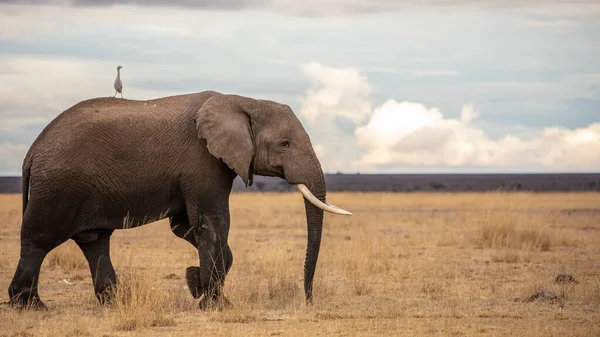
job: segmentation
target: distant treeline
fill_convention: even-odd
[[[600,191],[600,173],[583,174],[579,173],[563,174],[326,174],[325,178],[328,191],[333,192],[343,191],[354,192],[458,192],[483,191]],[[281,192],[296,191],[296,188],[279,178],[255,176],[253,186],[246,188],[239,177],[234,181],[233,192],[254,192],[259,191],[272,192],[277,191]],[[21,177],[0,177],[0,193],[21,193]]]
[[[336,192],[340,191],[357,192],[459,192],[484,191],[600,191],[600,173],[593,174],[326,174],[325,178],[327,186],[327,191]],[[237,179],[234,183],[234,191],[293,191],[297,189],[280,178],[276,178],[256,176],[252,187],[246,188],[241,180]]]

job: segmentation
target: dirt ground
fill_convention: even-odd
[[[165,219],[139,228],[116,231],[111,240],[112,259],[120,281],[118,297],[112,306],[101,306],[95,298],[88,266],[77,246],[71,240],[52,251],[44,261],[40,278],[40,296],[49,307],[49,311],[16,311],[7,305],[7,290],[18,261],[21,214],[20,195],[0,195],[0,336],[421,336],[429,335],[444,336],[600,336],[600,193],[591,193],[329,193],[329,201],[355,214],[349,217],[326,214],[321,250],[315,278],[313,306],[305,306],[303,299],[303,267],[306,244],[306,225],[301,195],[294,193],[243,193],[231,195],[232,220],[230,241],[235,261],[226,281],[225,293],[234,307],[220,311],[201,311],[185,286],[185,267],[198,264],[197,253],[190,244],[174,236]]]

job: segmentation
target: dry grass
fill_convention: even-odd
[[[169,293],[156,288],[152,285],[158,283],[159,279],[156,273],[137,268],[130,262],[125,268],[121,268],[119,275],[119,286],[117,287],[115,299],[111,307],[107,308],[105,314],[108,319],[115,330],[120,331],[133,331],[148,327],[157,327],[174,325],[174,313],[177,309],[175,301],[176,297]]]
[[[557,222],[560,218],[556,211],[551,211],[543,210],[538,213],[530,214],[521,211],[501,212],[490,210],[486,213],[487,216],[481,218],[482,238],[482,244],[487,247],[495,248],[499,249],[504,248],[524,250],[535,250],[548,251],[559,246],[576,246],[575,238],[566,237],[562,235],[563,230],[560,229]]]
[[[60,268],[67,274],[79,269],[85,269],[89,268],[88,264],[82,252],[79,248],[76,243],[70,240],[49,253],[47,257],[48,267],[53,268]]]
[[[599,193],[485,193],[445,194],[331,193],[331,202],[355,212],[353,217],[327,215],[314,287],[314,306],[305,306],[303,299],[303,266],[306,242],[305,221],[301,196],[294,194],[234,194],[231,201],[232,219],[230,242],[234,256],[234,263],[226,282],[225,293],[235,307],[221,311],[200,311],[185,286],[185,267],[199,263],[193,247],[172,234],[164,220],[143,227],[115,232],[111,241],[112,256],[119,279],[117,298],[113,306],[101,307],[94,296],[89,270],[82,253],[73,242],[67,242],[50,253],[42,267],[39,293],[51,309],[47,312],[16,312],[4,305],[0,305],[0,336],[181,336],[195,334],[215,336],[299,336],[344,335],[349,336],[450,335],[591,336],[600,334],[600,197]],[[8,288],[19,255],[20,195],[0,196],[0,290]],[[556,295],[558,300],[515,301],[529,296],[544,287]],[[558,274],[571,274],[576,282],[554,282]],[[0,303],[8,300],[4,290],[0,294]]]

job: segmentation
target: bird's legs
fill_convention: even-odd
[[[115,93],[113,97],[114,98],[116,98],[117,92],[116,90]]]
[[[120,91],[121,99],[123,99],[122,91],[121,93]]]

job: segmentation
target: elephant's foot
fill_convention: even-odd
[[[20,310],[25,309],[44,311],[48,310],[47,306],[42,302],[38,295],[24,294],[15,296],[10,299],[9,304],[10,306]]]
[[[188,288],[195,299],[202,297],[199,303],[200,309],[204,310],[215,309],[220,310],[233,307],[230,301],[222,295],[220,291],[214,289],[211,291],[204,289],[201,285],[200,268],[196,266],[191,266],[186,268],[186,280]]]
[[[205,295],[199,303],[199,308],[202,310],[209,310],[214,309],[219,310],[229,309],[233,307],[231,303],[226,297],[221,294],[217,296],[207,296]]]
[[[201,287],[200,274],[200,268],[196,266],[191,266],[186,268],[186,276],[185,276],[188,288],[194,298],[196,299],[200,298],[203,292],[203,288]]]

